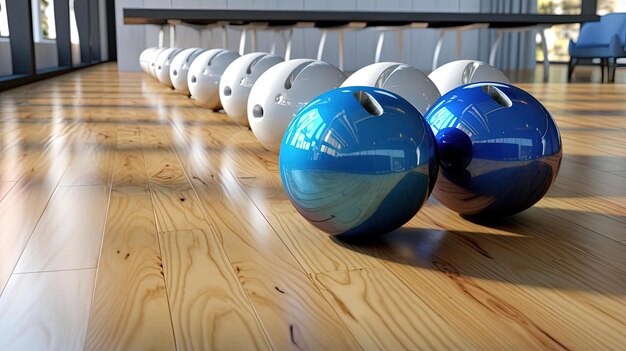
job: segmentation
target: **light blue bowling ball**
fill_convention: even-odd
[[[432,196],[449,208],[464,215],[503,216],[515,214],[529,208],[544,196],[557,176],[562,156],[561,137],[555,121],[543,105],[527,92],[510,84],[485,82],[466,85],[452,90],[440,98],[425,116],[434,133],[438,144],[440,164],[440,174]]]
[[[281,179],[287,194],[298,211],[314,226],[328,233],[345,239],[366,237],[386,233],[400,227],[413,217],[426,201],[437,176],[437,161],[432,159],[436,154],[434,137],[423,117],[411,104],[398,95],[379,88],[357,86],[334,89],[315,98],[300,110],[289,126],[282,141],[279,159]]]

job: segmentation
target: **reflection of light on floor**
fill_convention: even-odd
[[[203,173],[205,175],[211,171],[209,162],[209,158],[206,150],[206,146],[201,137],[196,133],[190,133],[189,136],[190,141],[189,142],[190,151],[188,155],[188,159],[194,171]],[[176,135],[177,138],[183,138],[180,134],[180,130]]]
[[[584,211],[601,215],[620,216],[624,217],[623,220],[626,220],[626,196],[610,196],[604,195],[601,197],[560,197],[556,198],[550,197],[545,197],[534,206],[539,208],[558,209],[576,211]],[[626,184],[626,179],[624,183]]]
[[[156,111],[159,121],[165,124],[169,122],[168,110],[167,103],[163,98],[159,91],[154,88],[154,84],[149,83],[142,79],[141,86],[141,90],[143,94],[144,98],[148,100],[150,107],[156,107]],[[151,109],[150,112],[154,112],[154,109]]]
[[[180,111],[176,109],[172,109],[170,116],[170,123],[174,126],[173,133],[174,140],[176,144],[181,145],[185,145],[185,135],[187,135],[186,130],[186,126],[183,120],[180,115]]]
[[[16,118],[9,118],[5,117],[10,115],[15,112],[11,106],[14,106],[13,99],[9,98],[2,98],[5,99],[5,104],[1,105],[2,109],[2,116],[3,120],[2,127],[2,154],[0,157],[0,171],[7,171],[8,174],[23,174],[23,167],[26,162],[19,162],[19,156],[21,153],[21,146],[19,142],[21,138],[21,132]],[[5,180],[9,180],[13,181],[18,179],[4,179],[4,174],[0,174],[0,181]],[[10,178],[15,178],[15,175],[14,175]]]
[[[431,228],[434,230],[447,230],[451,232],[466,233],[476,233],[482,235],[506,236],[511,237],[527,237],[526,235],[516,233],[490,226],[485,226],[469,221],[453,211],[440,204],[432,195],[426,204],[418,213],[412,221],[418,220],[421,226],[425,228]],[[457,218],[457,220],[450,220],[450,218]]]
[[[70,142],[72,134],[79,134],[74,127],[76,125],[63,125],[63,110],[59,109],[55,109],[52,111],[51,122],[51,132],[49,137],[50,143],[50,152],[48,154],[51,160],[50,167],[46,170],[44,182],[45,182],[54,187],[58,181],[58,169],[65,169],[69,162],[69,152],[79,152],[77,151],[71,151],[73,145],[66,143]]]

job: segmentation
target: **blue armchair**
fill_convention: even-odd
[[[604,82],[604,67],[607,66],[608,70],[607,75],[609,80],[614,81],[617,58],[626,57],[626,13],[613,13],[602,16],[600,22],[593,22],[582,24],[577,42],[570,41],[569,48],[570,60],[568,68],[568,81],[570,81],[575,67],[579,59],[589,59],[597,58],[601,59],[602,79]]]

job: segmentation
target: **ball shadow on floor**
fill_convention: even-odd
[[[567,227],[561,226],[567,221],[558,215],[576,215],[578,211],[532,208],[524,213],[506,218],[492,219],[476,217],[462,218],[486,228],[482,232],[434,229],[405,226],[387,234],[359,241],[332,239],[338,245],[353,251],[381,259],[392,272],[396,269],[426,269],[439,272],[453,279],[482,279],[503,282],[521,286],[529,286],[571,291],[597,292],[605,294],[626,295],[625,265],[623,255],[624,249],[615,241],[610,249],[611,243],[605,238],[598,240],[583,232],[569,233]],[[626,217],[620,217],[616,225],[626,223]],[[584,211],[585,216],[601,216],[603,215]]]

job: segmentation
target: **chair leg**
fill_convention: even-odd
[[[577,59],[575,58],[570,58],[570,60],[568,64],[568,83],[571,82],[572,77],[575,66],[577,62]]]
[[[612,69],[611,78],[610,78],[612,83],[615,83],[615,77],[617,65],[617,58],[612,58]]]
[[[601,83],[604,83],[605,71],[606,59],[602,58],[600,62],[601,62]]]

